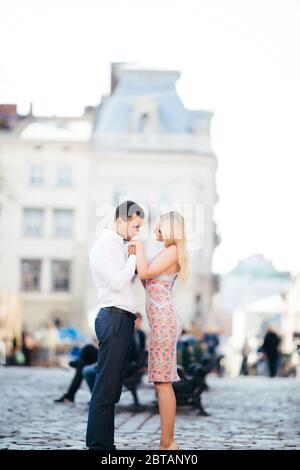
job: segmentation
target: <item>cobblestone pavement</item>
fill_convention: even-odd
[[[207,378],[210,390],[203,395],[203,404],[211,416],[201,417],[192,409],[179,407],[176,422],[176,437],[182,449],[300,449],[300,381],[296,379],[257,377],[223,378],[211,376]],[[54,404],[52,399],[58,397],[66,388],[72,376],[73,370],[33,368],[18,368],[0,367],[1,398],[0,429],[0,449],[85,449],[84,443],[89,395],[87,387],[83,385],[77,396],[75,405]],[[116,418],[116,444],[119,450],[134,449],[158,450],[159,440],[159,416],[150,405],[155,398],[153,385],[148,384],[145,376],[145,381],[139,390],[140,400],[146,409],[134,415],[130,410],[132,399],[129,392],[124,392],[117,407]]]

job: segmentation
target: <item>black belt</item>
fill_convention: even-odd
[[[138,319],[137,318],[137,315],[133,313],[123,309],[117,307],[111,306],[109,307],[103,307],[103,309],[110,310],[111,312],[121,314],[126,315],[130,318],[134,320]]]

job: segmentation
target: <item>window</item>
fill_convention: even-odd
[[[44,217],[44,209],[27,208],[25,209],[24,210],[24,235],[27,236],[34,236],[38,237],[43,235]]]
[[[70,289],[70,261],[60,260],[53,260],[52,263],[52,290],[55,291],[69,291]]]
[[[70,167],[60,167],[59,169],[58,167],[57,180],[57,186],[60,187],[68,187],[72,186],[72,171]]]
[[[44,168],[41,166],[37,165],[33,165],[30,167],[30,171],[29,182],[30,186],[32,186],[39,187],[44,185]]]
[[[40,290],[41,265],[41,260],[34,260],[26,259],[21,261],[21,289],[24,291],[36,291]]]
[[[73,210],[65,209],[58,209],[54,210],[54,235],[60,237],[71,237],[73,229]]]

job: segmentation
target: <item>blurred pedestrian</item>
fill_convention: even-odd
[[[75,396],[81,385],[83,377],[83,371],[85,367],[90,367],[96,363],[98,354],[98,348],[93,344],[86,344],[81,350],[80,355],[78,360],[72,361],[71,360],[70,365],[76,369],[74,376],[68,388],[67,392],[63,394],[60,398],[54,400],[55,403],[69,404],[74,402]]]
[[[24,355],[25,361],[24,365],[27,366],[31,366],[32,364],[32,357],[33,351],[36,345],[36,343],[31,333],[24,327],[21,334],[22,340],[22,352]]]
[[[265,336],[264,341],[262,347],[268,363],[268,368],[270,377],[276,377],[277,373],[279,358],[279,350],[280,338],[275,332],[272,327],[269,327]]]
[[[250,353],[250,347],[247,339],[246,339],[242,349],[242,360],[240,372],[240,375],[248,375],[249,371],[248,370],[248,357]]]
[[[57,365],[56,362],[56,355],[57,349],[61,343],[61,342],[58,330],[54,323],[51,321],[46,321],[42,327],[36,332],[35,337],[37,341],[40,348],[39,355],[40,355],[39,360],[40,365],[48,367]]]

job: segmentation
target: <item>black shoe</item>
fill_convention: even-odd
[[[62,397],[58,399],[54,399],[54,403],[73,404],[74,402],[74,398],[71,398],[66,395],[63,395]]]
[[[112,448],[101,447],[97,446],[99,447],[88,447],[88,450],[98,451],[107,450],[117,450],[116,446],[114,444]]]

